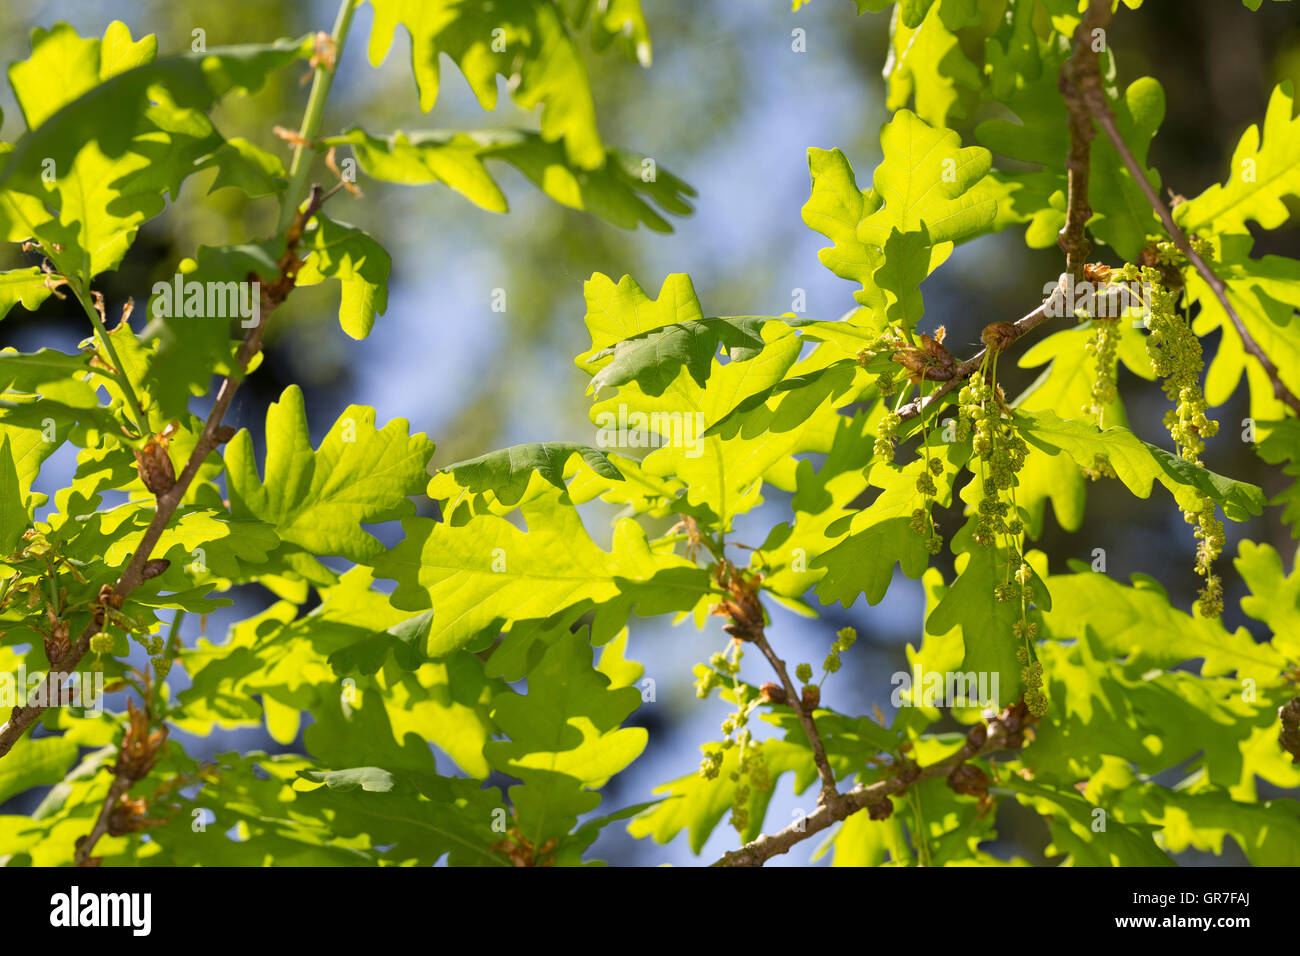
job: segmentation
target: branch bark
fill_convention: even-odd
[[[763,632],[759,631],[752,639],[771,664],[781,681],[786,695],[786,702],[791,708],[802,725],[809,739],[815,762],[822,784],[819,806],[831,802],[839,797],[835,779],[821,739],[811,713],[804,709],[801,697],[797,694],[784,662],[774,651]]]
[[[1086,236],[1085,225],[1092,215],[1088,194],[1090,163],[1090,144],[1095,135],[1083,91],[1100,86],[1100,72],[1097,54],[1093,48],[1093,31],[1104,28],[1111,18],[1110,0],[1091,0],[1087,11],[1076,29],[1072,54],[1061,66],[1058,84],[1067,108],[1067,120],[1070,136],[1070,146],[1067,158],[1067,220],[1058,237],[1058,244],[1066,255],[1066,270],[1076,282],[1083,279],[1083,268],[1092,247]]]
[[[172,486],[157,496],[155,513],[127,567],[111,591],[118,606],[142,581],[153,550],[208,455],[226,438],[221,423],[240,384],[236,377],[227,377],[223,381],[197,442],[180,475]],[[267,320],[271,312],[282,303],[294,286],[300,264],[295,253],[304,228],[319,209],[323,199],[320,186],[313,186],[307,203],[297,214],[286,235],[286,248],[280,259],[280,273],[276,280],[262,287],[259,320],[246,334],[237,352],[240,367],[245,369],[260,349]],[[38,700],[57,701],[60,691],[54,684],[54,675],[72,672],[89,650],[90,638],[102,628],[106,612],[101,607],[95,609],[91,620],[72,647],[57,661],[51,661],[51,668],[38,692]],[[0,730],[0,759],[8,754],[14,745],[47,708],[46,703],[13,708],[9,719]]]
[[[902,773],[865,786],[860,784],[850,791],[820,805],[816,811],[775,834],[765,834],[738,850],[729,852],[712,865],[721,867],[744,866],[760,866],[770,858],[784,853],[813,835],[860,811],[880,804],[919,781],[940,776],[947,777],[969,760],[1002,749],[1017,749],[1023,744],[1023,732],[1031,719],[1022,700],[1009,707],[990,723],[978,725],[970,732],[961,748],[947,758],[922,768],[912,764],[906,765]]]
[[[918,398],[899,409],[897,413],[900,419],[905,421],[923,413],[948,394],[957,388],[979,369],[988,350],[987,346],[970,358],[957,365],[951,378],[947,379],[930,395]],[[1006,344],[1013,342],[1058,314],[1050,306],[1056,297],[1050,297],[1037,308],[1010,325]]]
[[[1275,397],[1300,416],[1300,399],[1282,381],[1276,366],[1253,337],[1229,299],[1226,284],[1192,247],[1184,230],[1175,222],[1170,207],[1162,201],[1118,130],[1114,116],[1099,85],[1083,88],[1083,100],[1089,113],[1111,142],[1174,243],[1205,281],[1235,328],[1245,350],[1259,362],[1272,384]]]
[[[114,809],[135,783],[134,779],[120,767],[115,768],[113,781],[90,833],[77,839],[74,859],[75,865],[80,867],[97,865],[90,856],[95,845],[109,830],[110,820]]]

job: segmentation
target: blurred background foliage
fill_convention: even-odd
[[[330,213],[369,230],[394,257],[388,310],[368,340],[353,343],[339,328],[328,286],[297,290],[275,317],[263,367],[239,393],[227,421],[260,434],[266,406],[292,381],[304,387],[314,439],[352,402],[376,406],[380,420],[404,416],[438,443],[438,466],[521,441],[564,439],[594,443],[583,376],[571,359],[587,347],[581,284],[594,272],[633,276],[653,295],[669,272],[689,272],[707,315],[783,314],[803,289],[809,316],[831,320],[853,308],[852,287],[820,266],[816,252],[826,242],[803,225],[799,209],[808,197],[807,146],[843,148],[863,185],[880,159],[878,128],[886,120],[881,73],[889,47],[888,15],[858,15],[847,0],[812,0],[795,14],[786,0],[643,0],[653,43],[653,66],[643,70],[613,50],[586,55],[605,143],[642,152],[698,190],[695,215],[674,221],[675,234],[622,230],[548,200],[512,168],[496,170],[512,210],[493,216],[440,186],[418,189],[360,180],[364,198],[337,197]],[[1125,83],[1150,74],[1166,88],[1167,114],[1150,154],[1167,187],[1190,196],[1224,178],[1232,149],[1246,125],[1261,120],[1273,84],[1300,77],[1300,16],[1291,4],[1268,4],[1252,15],[1235,0],[1148,0],[1136,14],[1121,10],[1109,35]],[[83,35],[100,34],[113,18],[158,36],[160,54],[189,49],[197,28],[212,47],[329,30],[337,4],[299,0],[8,0],[0,9],[0,56],[6,64],[28,56],[30,28],[67,20]],[[647,755],[609,785],[608,807],[644,800],[653,786],[696,767],[699,743],[715,738],[726,705],[695,701],[690,666],[724,645],[716,623],[707,634],[637,621],[629,651],[656,681],[657,699],[632,718],[652,731]],[[421,114],[409,69],[409,40],[401,32],[381,69],[371,69],[365,52],[372,11],[360,8],[322,127],[329,134],[356,124],[376,133],[537,125],[503,96],[495,113],[484,114],[455,68],[445,63],[443,90],[431,115]],[[851,623],[863,636],[827,689],[827,704],[854,714],[889,705],[891,672],[907,669],[903,646],[920,642],[924,605],[920,584],[898,576],[881,606],[828,607],[817,622],[774,609],[774,641],[788,660],[821,659],[838,627]],[[1028,250],[1016,229],[966,244],[925,285],[925,329],[944,323],[953,353],[973,354],[983,325],[1028,313],[1063,267],[1057,250]],[[1105,548],[1110,575],[1148,572],[1186,609],[1194,599],[1194,540],[1171,500],[1094,493],[1081,532],[1066,536],[1048,517],[1042,547],[1056,568]],[[273,233],[276,205],[228,189],[206,196],[213,173],[189,179],[181,201],[145,226],[123,266],[98,281],[114,313],[133,296],[140,328],[150,288],[198,249]],[[214,116],[218,129],[289,157],[273,126],[297,129],[308,90],[287,72],[251,99],[230,98]],[[71,348],[90,331],[74,303],[51,299],[34,315],[16,309],[0,327],[2,345]],[[1219,413],[1223,428],[1205,454],[1208,467],[1277,492],[1280,478],[1238,439],[1247,408],[1243,388]],[[1231,526],[1223,563],[1229,627],[1253,625],[1235,604],[1243,591],[1228,564],[1241,535],[1294,551],[1272,508],[1263,519]],[[595,850],[613,863],[689,862],[683,839],[665,848],[637,841],[611,826]],[[1003,840],[995,852],[1041,862],[1047,827],[1014,805],[998,823]],[[1159,443],[1165,400],[1158,387],[1128,376],[1120,381],[1135,431]],[[736,540],[757,543],[788,514],[788,501],[775,492],[737,528]],[[185,743],[192,752],[279,747],[267,737],[242,732]],[[1300,256],[1295,225],[1258,235],[1254,252]],[[212,636],[265,603],[247,593],[205,625]],[[780,826],[813,795],[793,796],[787,779],[772,804],[768,826]],[[8,86],[0,94],[6,140],[23,130]],[[734,832],[720,826],[705,851],[706,859],[734,845]],[[1006,384],[1013,395],[1037,373],[1014,368]],[[73,466],[67,448],[47,466],[47,474]],[[807,844],[776,863],[807,862]],[[977,115],[955,124],[968,144]],[[806,53],[793,50],[794,29],[805,30]],[[505,289],[507,309],[492,311],[495,289]],[[765,675],[749,660],[746,679],[764,681]],[[608,541],[608,531],[591,521],[595,539]],[[1208,362],[1218,334],[1204,343]]]

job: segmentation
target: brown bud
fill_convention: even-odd
[[[64,620],[53,620],[51,627],[51,632],[45,637],[44,648],[48,659],[51,664],[56,664],[63,660],[71,649],[70,632],[70,624]]]
[[[987,793],[987,789],[991,781],[987,774],[980,768],[969,764],[963,763],[954,768],[947,778],[947,784],[955,793],[965,795],[980,797]]]
[[[124,602],[124,597],[118,594],[112,585],[104,584],[99,591],[97,598],[97,603],[117,609],[121,608]]]
[[[889,818],[893,813],[894,807],[892,801],[887,797],[880,802],[867,807],[869,819],[878,821]]]
[[[170,560],[166,559],[151,559],[145,563],[141,573],[142,580],[149,580],[162,574],[170,567]]]
[[[899,345],[892,358],[908,371],[910,380],[915,383],[924,379],[933,381],[948,380],[953,377],[957,359],[941,344],[941,340],[923,334],[919,334],[920,347]]]
[[[1015,733],[1021,730],[1029,720],[1029,714],[1027,706],[1022,696],[1014,705],[1009,705],[999,716],[998,720],[1009,733]]]
[[[142,481],[148,490],[156,495],[162,495],[172,488],[176,481],[175,471],[166,449],[166,441],[150,440],[143,450],[134,450],[138,471]]]
[[[220,425],[213,431],[215,441],[218,445],[227,443],[236,435],[238,430],[232,426],[226,425]]]
[[[994,322],[985,327],[981,335],[981,340],[991,352],[1002,352],[1017,338],[1016,329],[1012,324],[1005,322]]]
[[[820,702],[820,688],[816,685],[809,684],[803,687],[801,697],[801,702],[803,710],[808,713],[816,709]]]
[[[787,699],[785,690],[780,686],[772,682],[767,682],[760,686],[760,700],[765,703],[780,704],[785,704]]]
[[[1279,742],[1283,749],[1293,756],[1292,764],[1300,764],[1300,697],[1295,697],[1278,709],[1281,726],[1279,737]]]
[[[972,727],[967,736],[966,741],[968,746],[973,750],[977,750],[983,746],[987,739],[987,728],[982,722]]]
[[[1089,263],[1084,265],[1084,276],[1085,280],[1095,283],[1103,283],[1108,281],[1112,271],[1111,267],[1099,262],[1100,263]]]

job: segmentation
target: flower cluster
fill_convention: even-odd
[[[1043,669],[1041,663],[1033,659],[1028,648],[1028,640],[1026,646],[1017,649],[1017,660],[1022,664],[1021,679],[1025,686],[1024,701],[1030,713],[1037,717],[1041,717],[1046,713],[1048,706],[1047,699],[1041,689],[1043,685]],[[1031,622],[1028,627],[1037,628]]]
[[[982,498],[978,506],[979,516],[974,534],[975,542],[984,547],[993,546],[998,535],[1020,535],[1023,531],[1023,526],[1012,501],[1004,500],[1001,493],[1013,489],[1016,474],[1023,468],[1029,447],[1008,422],[1003,420],[993,386],[981,379],[967,384],[959,393],[959,407],[962,420],[968,422],[973,430],[973,448],[980,461],[982,479]]]
[[[977,378],[963,387],[959,393],[959,423],[967,423],[981,478],[981,492],[973,538],[978,546],[992,548],[1002,539],[1007,558],[1006,580],[994,586],[994,596],[999,603],[1019,603],[1019,617],[1013,626],[1013,636],[1024,644],[1016,653],[1021,663],[1026,705],[1035,716],[1041,716],[1047,711],[1047,700],[1042,691],[1042,667],[1033,658],[1030,646],[1038,625],[1028,620],[1028,608],[1034,602],[1033,571],[1022,556],[1024,525],[1015,502],[1016,474],[1022,470],[1028,454],[1028,444],[1015,431],[1013,422],[1003,417],[1000,397],[996,388],[982,373]]]
[[[1158,284],[1159,275],[1156,270],[1146,267],[1139,270],[1139,278],[1150,287],[1147,347],[1154,371],[1163,380],[1162,387],[1166,395],[1176,405],[1165,414],[1164,422],[1176,444],[1179,456],[1198,465],[1205,445],[1204,439],[1218,433],[1218,423],[1207,416],[1208,405],[1200,385],[1200,377],[1204,364],[1200,340],[1192,331],[1187,319],[1176,309],[1176,297]]]
[[[1103,423],[1104,409],[1117,399],[1117,355],[1121,334],[1121,329],[1118,320],[1093,318],[1093,331],[1085,345],[1085,350],[1093,357],[1096,367],[1090,398],[1090,403],[1081,410],[1093,416],[1100,427]]]
[[[857,353],[856,360],[865,369],[881,356],[893,356],[894,352],[903,344],[901,338],[889,330]],[[899,369],[894,365],[879,373],[876,380],[877,388],[882,396],[892,396],[899,388],[895,377]]]
[[[1204,363],[1201,344],[1185,317],[1176,309],[1177,297],[1158,285],[1159,273],[1149,266],[1135,269],[1141,280],[1150,284],[1147,348],[1155,373],[1161,378],[1164,392],[1175,405],[1165,414],[1164,421],[1180,457],[1194,464],[1200,464],[1206,438],[1214,436],[1218,430],[1218,422],[1208,418],[1208,404],[1200,383]],[[1198,610],[1204,617],[1217,617],[1223,610],[1223,592],[1221,580],[1212,570],[1212,564],[1221,552],[1224,541],[1223,525],[1216,517],[1213,499],[1199,494],[1196,506],[1184,513],[1185,520],[1196,527],[1195,535],[1198,540],[1196,572],[1206,579],[1198,598]],[[1157,254],[1174,263],[1174,252],[1162,245],[1157,247]],[[1192,245],[1199,255],[1208,254],[1208,244],[1196,239]]]
[[[836,635],[836,639],[823,665],[826,673],[834,673],[840,669],[841,663],[839,655],[850,648],[855,642],[857,638],[855,629],[851,627],[846,627],[839,630]]]
[[[1107,455],[1097,452],[1094,457],[1094,464],[1092,468],[1080,466],[1080,471],[1091,481],[1095,481],[1102,477],[1116,478],[1117,474]]]
[[[739,768],[731,774],[731,779],[736,784],[733,794],[731,824],[742,835],[748,827],[750,822],[749,803],[752,788],[764,793],[771,788],[771,781],[765,756],[761,742],[749,740],[740,753]]]
[[[874,454],[892,462],[894,458],[897,438],[897,431],[901,421],[900,416],[892,411],[888,411],[881,419],[877,427],[877,436],[873,447]]]
[[[932,509],[938,489],[934,479],[944,473],[944,465],[940,458],[930,456],[928,434],[923,439],[922,455],[925,466],[916,479],[916,490],[924,497],[924,506],[913,510],[909,524],[910,531],[926,537],[925,545],[929,554],[937,554],[942,550],[943,538],[938,532],[932,516]]]
[[[851,627],[845,627],[836,632],[836,638],[823,664],[823,681],[826,675],[837,672],[842,666],[840,655],[854,645],[857,639],[856,630]],[[811,664],[804,662],[797,665],[795,669],[795,676],[804,686],[802,695],[805,708],[810,710],[816,707],[820,697],[819,687],[811,684],[814,672]]]
[[[748,729],[749,714],[759,702],[747,686],[741,685],[738,694],[740,706],[722,722],[721,729],[724,739],[719,743],[711,743],[704,748],[705,757],[701,762],[699,774],[706,779],[714,779],[719,775],[726,751],[730,750],[737,746],[741,746],[742,764],[745,747],[751,744],[751,735]]]
[[[1203,617],[1211,618],[1220,616],[1223,609],[1223,589],[1221,580],[1213,570],[1213,562],[1221,554],[1225,541],[1224,524],[1217,518],[1213,500],[1203,495],[1199,501],[1199,509],[1184,512],[1184,519],[1195,526],[1195,536],[1198,540],[1196,572],[1206,579],[1198,598],[1198,610]]]
[[[1155,259],[1161,265],[1166,266],[1181,267],[1186,264],[1185,258],[1174,242],[1169,240],[1160,240],[1155,243]],[[1193,251],[1203,260],[1212,258],[1214,249],[1212,243],[1193,234],[1189,239],[1189,243]]]
[[[743,653],[741,643],[733,640],[728,646],[726,653],[718,652],[711,655],[708,666],[698,677],[695,687],[697,699],[705,699],[713,689],[727,685],[729,681],[733,682],[738,674]]]
[[[713,688],[730,684],[737,703],[737,709],[725,718],[721,726],[723,738],[720,743],[710,743],[703,748],[704,756],[698,773],[706,779],[716,779],[720,773],[726,752],[740,746],[742,772],[745,765],[746,748],[754,746],[748,726],[750,714],[763,701],[762,696],[751,687],[740,682],[737,678],[743,653],[740,642],[732,640],[726,653],[716,653],[711,656],[708,667],[704,669],[696,684],[697,697],[706,697]]]

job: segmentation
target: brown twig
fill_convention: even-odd
[[[152,552],[209,453],[230,436],[221,424],[240,382],[236,377],[225,377],[195,446],[180,476],[165,492],[157,495],[155,513],[126,569],[111,589],[118,607],[128,594],[142,583]],[[286,234],[286,248],[279,261],[280,273],[276,279],[262,287],[259,322],[248,330],[236,354],[241,369],[245,369],[260,349],[267,319],[272,311],[281,304],[293,288],[300,265],[296,252],[304,227],[319,210],[324,198],[320,187],[314,185],[307,203],[294,218]],[[46,675],[38,700],[57,700],[52,676],[73,671],[88,651],[91,637],[102,628],[105,612],[98,606],[77,641],[58,661],[51,661],[51,671]],[[14,708],[9,719],[0,730],[0,757],[4,757],[47,707],[36,704]]]
[[[1253,337],[1228,297],[1226,284],[1193,248],[1185,232],[1175,221],[1168,205],[1162,201],[1118,130],[1113,114],[1099,86],[1084,89],[1084,101],[1092,117],[1110,140],[1174,243],[1201,276],[1211,290],[1235,328],[1245,350],[1257,360],[1271,381],[1275,397],[1300,416],[1300,399],[1282,381],[1276,366]]]
[[[146,777],[156,763],[165,744],[168,730],[164,727],[151,732],[152,687],[146,672],[144,708],[136,708],[133,701],[128,701],[128,724],[113,768],[114,778],[91,832],[77,840],[74,859],[77,866],[98,866],[101,860],[90,855],[98,841],[105,835],[120,836],[135,832],[163,821],[147,819],[144,815],[148,808],[143,800],[131,801],[125,798],[134,784]]]
[[[1070,136],[1070,146],[1067,158],[1067,217],[1065,225],[1058,236],[1058,245],[1066,254],[1066,270],[1077,282],[1083,278],[1083,269],[1091,249],[1084,227],[1092,215],[1088,192],[1090,161],[1090,144],[1095,135],[1085,100],[1085,90],[1100,87],[1100,74],[1098,58],[1092,44],[1092,31],[1105,27],[1111,17],[1110,0],[1091,0],[1087,11],[1076,29],[1072,55],[1062,63],[1058,83],[1067,108],[1067,120]]]
[[[987,347],[956,366],[951,377],[928,396],[919,397],[898,410],[897,414],[901,420],[908,420],[926,411],[945,396],[959,387],[980,368],[988,351]],[[1007,345],[1015,341],[1046,321],[1061,313],[1050,307],[1055,297],[1051,297],[1033,311],[1008,326]]]
[[[757,593],[762,577],[736,568],[729,560],[722,558],[714,566],[714,578],[726,595],[710,609],[711,614],[729,619],[722,629],[736,641],[755,643],[773,667],[783,684],[786,702],[796,714],[809,738],[822,782],[822,799],[837,797],[834,777],[826,757],[823,745],[808,708],[804,706],[795,690],[784,663],[775,653],[765,635],[765,615]]]
[[[1066,255],[1066,273],[1060,281],[1065,282],[1067,276],[1078,282],[1084,278],[1084,268],[1092,246],[1086,236],[1086,224],[1092,215],[1088,194],[1091,146],[1095,133],[1090,118],[1088,96],[1092,90],[1100,93],[1100,73],[1097,54],[1092,47],[1092,32],[1105,26],[1111,18],[1110,0],[1093,0],[1076,30],[1072,55],[1062,65],[1058,83],[1067,107],[1070,146],[1066,161],[1068,194],[1066,223],[1058,235],[1058,244]],[[987,353],[987,348],[954,368],[950,377],[929,396],[919,397],[896,412],[903,421],[917,416],[962,384],[980,368]],[[1048,309],[1049,301],[1008,327],[1003,348],[1050,318],[1069,313]]]
[[[785,691],[786,701],[799,720],[810,742],[822,786],[818,801],[820,806],[835,801],[839,796],[834,775],[828,761],[823,743],[818,732],[811,712],[804,708],[802,700],[789,676],[785,663],[775,652],[761,629],[752,639],[770,663],[781,681]]]
[[[947,777],[969,760],[1000,749],[1017,749],[1022,745],[1024,729],[1030,720],[1025,704],[1021,701],[1009,707],[987,725],[979,724],[970,732],[961,748],[947,758],[922,768],[912,764],[904,765],[903,772],[866,786],[860,784],[850,791],[822,804],[812,813],[775,834],[764,834],[740,849],[727,853],[712,866],[761,866],[766,860],[786,852],[802,841],[861,810],[881,805],[892,795],[903,792],[915,782],[941,776]]]

